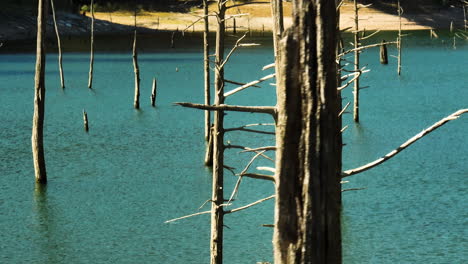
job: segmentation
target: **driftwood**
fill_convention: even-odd
[[[48,4],[47,0],[39,0],[38,3],[37,30],[37,38],[36,61],[35,72],[34,95],[34,109],[31,140],[32,146],[32,151],[36,182],[44,184],[47,183],[47,177],[43,141],[43,132],[45,109],[45,74],[46,54],[45,50],[46,46],[46,40],[45,42],[46,32],[47,11]]]
[[[90,68],[89,73],[88,88],[92,89],[93,75],[94,55],[94,25],[95,21],[94,12],[94,0],[91,0],[91,34],[90,43],[91,41],[90,48]]]
[[[412,144],[443,125],[450,121],[459,118],[463,114],[468,113],[468,109],[462,109],[457,111],[435,123],[431,126],[425,129],[416,135],[405,142],[396,149],[390,152],[384,156],[372,162],[357,168],[349,170],[347,170],[342,173],[342,177],[346,177],[363,172],[377,166],[393,157],[408,147]]]
[[[65,83],[63,70],[62,61],[62,54],[61,41],[58,27],[56,19],[56,15],[54,3],[54,0],[50,0],[52,12],[53,19],[55,32],[56,33],[58,52],[58,58],[59,70],[61,82],[61,87],[64,88],[65,88]]]
[[[150,97],[151,101],[151,106],[153,106],[154,108],[155,105],[157,93],[157,82],[156,78],[153,78],[152,92]]]

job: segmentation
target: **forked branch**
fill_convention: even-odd
[[[349,170],[344,171],[342,174],[342,178],[346,177],[363,172],[379,165],[393,157],[408,147],[412,144],[428,134],[438,128],[450,121],[459,118],[463,114],[468,113],[468,109],[462,109],[457,111],[435,123],[431,126],[425,129],[416,135],[405,142],[396,149],[390,152],[384,156],[372,162],[357,168]]]

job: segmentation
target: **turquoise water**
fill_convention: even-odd
[[[203,102],[203,86],[201,45],[179,46],[174,50],[168,49],[156,38],[148,38],[140,55],[141,87],[141,111],[133,110],[133,70],[130,47],[115,45],[101,49],[96,55],[93,91],[87,88],[88,54],[78,49],[67,50],[63,57],[67,89],[60,89],[55,53],[47,58],[47,82],[45,144],[49,184],[44,188],[37,188],[34,183],[30,141],[33,95],[34,53],[0,53],[0,234],[0,263],[209,263],[209,215],[202,215],[168,224],[163,221],[196,212],[211,195],[210,169],[203,166],[204,147],[201,111],[186,109],[171,105],[178,101]],[[344,188],[367,187],[361,191],[343,193],[343,239],[344,263],[464,263],[468,258],[466,254],[467,242],[466,177],[468,173],[468,118],[464,116],[431,134],[392,160],[373,170],[351,177]],[[361,124],[355,125],[350,114],[345,115],[344,122],[350,126],[344,134],[344,169],[353,168],[385,154],[421,130],[458,109],[468,107],[467,45],[460,42],[454,51],[448,39],[429,40],[425,34],[409,36],[405,44],[402,77],[397,77],[394,58],[387,67],[378,64],[377,50],[364,51],[362,62],[373,70],[362,78],[362,85],[371,86],[361,92]],[[226,217],[224,263],[254,263],[258,261],[272,261],[272,229],[260,225],[273,223],[273,200],[252,208]],[[237,57],[233,57],[226,72],[226,78],[246,82],[270,74],[271,70],[263,72],[261,67],[273,61],[271,45],[240,50]],[[262,87],[244,91],[228,99],[229,103],[261,105],[274,105],[275,88],[267,81]],[[272,184],[246,178],[232,208],[269,196],[274,192]],[[226,138],[231,144],[255,147],[275,144],[272,136],[232,132]],[[270,118],[261,115],[228,113],[226,127],[235,127],[246,123],[273,122]],[[226,163],[240,171],[252,155],[229,149]],[[152,77],[158,78],[157,108],[149,107]],[[237,179],[226,170],[227,197]],[[83,132],[82,109],[88,112],[90,132]],[[273,166],[269,160],[260,160],[253,166]],[[349,87],[344,93],[344,104],[352,98]],[[114,44],[128,43],[118,38]]]

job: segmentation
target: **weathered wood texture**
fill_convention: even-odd
[[[385,40],[382,40],[382,42],[380,46],[380,63],[383,64],[388,64],[388,56],[386,44]]]
[[[46,184],[47,180],[46,166],[45,162],[43,140],[43,132],[45,108],[45,92],[46,88],[45,86],[46,46],[45,36],[46,38],[46,28],[48,0],[38,0],[37,36],[35,76],[34,95],[34,109],[31,140],[32,148],[33,161],[35,172],[35,178],[36,182]]]
[[[61,87],[64,88],[65,88],[65,82],[63,68],[62,60],[63,62],[62,56],[62,52],[61,41],[58,27],[56,17],[55,7],[54,4],[54,0],[50,0],[53,18],[55,33],[56,33],[58,52],[58,59],[59,71],[61,83]]]
[[[203,35],[204,43],[204,82],[205,104],[207,105],[211,104],[210,81],[210,72],[209,49],[209,37],[208,4],[208,0],[203,0],[203,4],[204,16],[203,20],[204,22],[204,31]],[[210,136],[211,122],[211,115],[210,111],[205,111],[205,140],[208,141]],[[207,152],[211,150],[207,150]],[[209,143],[208,146],[209,148]]]
[[[224,129],[223,125],[224,119],[224,111],[216,111],[214,114],[213,141],[213,168],[212,191],[211,221],[210,260],[210,264],[222,264],[223,260],[223,225],[224,211],[222,205],[224,202],[224,194],[223,190],[224,180]],[[224,103],[224,67],[221,67],[224,59],[225,19],[226,5],[226,1],[222,0],[218,0],[217,27],[216,31],[215,64],[215,78],[214,82],[215,90],[215,105],[220,105]]]
[[[287,35],[283,38],[281,48],[281,72],[277,94],[278,119],[276,129],[276,197],[274,239],[274,256],[276,264],[315,263],[341,263],[340,201],[341,197],[340,175],[341,169],[341,125],[338,115],[341,105],[337,88],[336,41],[336,8],[335,1],[323,0],[294,0],[293,15],[294,23]]]

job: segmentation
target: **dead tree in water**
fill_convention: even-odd
[[[83,117],[84,129],[87,133],[89,131],[88,122],[88,118],[87,113],[83,108]]]
[[[274,249],[275,263],[341,263],[340,201],[341,193],[340,179],[341,165],[341,127],[339,115],[341,104],[337,86],[337,65],[335,61],[337,40],[336,13],[335,1],[323,0],[294,0],[293,17],[294,24],[282,41],[281,50],[281,73],[279,77],[276,134],[276,199],[274,233]]]
[[[383,64],[388,64],[388,56],[386,44],[385,40],[382,40],[382,42],[380,48],[380,63]]]
[[[37,41],[36,58],[35,75],[34,98],[34,109],[32,129],[32,135],[31,139],[32,147],[33,160],[35,172],[35,179],[37,183],[47,183],[47,177],[43,141],[43,131],[45,108],[45,82],[46,50],[45,40],[46,34],[46,28],[48,0],[39,0],[38,3],[37,32]]]
[[[357,72],[359,71],[360,51],[358,49],[360,45],[359,34],[359,18],[357,0],[354,0],[354,10],[355,14],[354,21],[355,19],[354,38],[354,46],[355,50],[354,55],[354,71]],[[359,122],[359,77],[354,80],[354,89],[353,91],[354,97],[353,118],[355,122]]]
[[[134,27],[135,27],[134,31],[133,52],[133,56],[132,54],[134,68],[135,80],[135,84],[134,103],[134,107],[135,109],[139,109],[140,86],[140,82],[139,67],[138,63],[137,46],[137,24],[136,20],[137,12],[135,8],[134,21]]]
[[[210,87],[210,72],[209,49],[209,28],[208,5],[208,0],[203,0],[203,5],[204,15],[203,19],[204,23],[204,30],[203,34],[204,44],[204,81],[205,103],[207,105],[211,104]],[[211,125],[211,115],[210,111],[205,111],[205,141],[209,141],[210,137]],[[209,143],[207,148],[210,148]]]
[[[156,78],[153,78],[152,93],[150,98],[151,100],[151,106],[153,106],[154,108],[156,99],[157,93],[157,83]]]
[[[54,3],[54,0],[50,0],[53,18],[54,26],[57,40],[58,54],[59,74],[60,72],[61,86],[63,88],[65,88],[65,84],[64,77],[62,62],[62,54],[61,41],[58,27],[56,19],[56,15]]]
[[[400,0],[398,0],[397,4],[399,21],[399,26],[397,42],[398,53],[398,57],[397,72],[399,76],[401,73],[401,57],[402,43],[401,45],[402,39],[402,30],[401,17],[403,13],[403,10],[400,5]]]
[[[91,0],[91,24],[91,36],[90,40],[91,44],[90,45],[90,68],[89,73],[88,88],[92,88],[93,77],[93,73],[94,55],[94,0]]]

